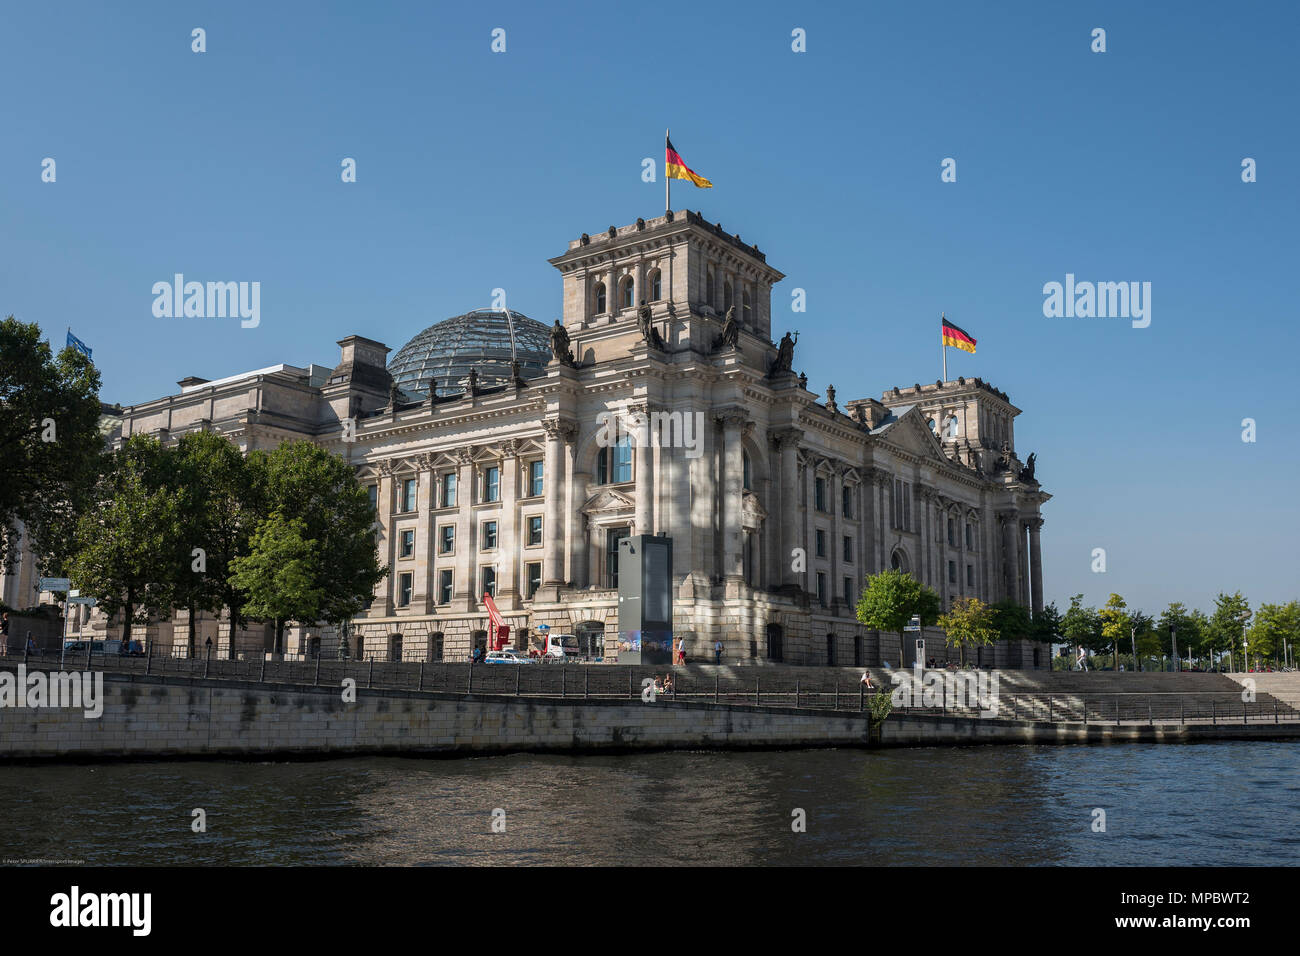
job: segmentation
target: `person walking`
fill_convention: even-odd
[[[0,619],[0,656],[8,656],[8,642],[10,627],[10,622],[9,613],[6,611]]]
[[[721,664],[724,644],[719,639],[715,641],[714,649],[715,655],[715,664]]]
[[[678,639],[676,662],[679,665],[685,665],[686,661],[685,656],[685,640],[684,637]]]

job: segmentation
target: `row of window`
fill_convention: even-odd
[[[854,593],[854,577],[845,575],[842,580],[842,599],[845,605],[853,606],[857,604],[858,595]],[[827,574],[823,572],[816,572],[816,591],[819,604],[824,607],[828,605],[828,581]]]
[[[827,482],[825,478],[819,476],[814,478],[814,506],[816,510],[825,513],[829,513],[827,488]],[[844,518],[853,518],[852,487],[846,486],[841,489],[841,513]]]
[[[635,306],[635,285],[632,275],[625,275],[618,282],[618,303],[619,309],[628,309]],[[597,315],[606,314],[608,302],[606,284],[598,279],[592,286],[592,296],[593,314]],[[662,279],[660,270],[654,268],[647,276],[648,301],[659,301],[662,297]]]
[[[535,546],[543,544],[542,515],[533,515],[525,517],[525,546]],[[498,548],[498,521],[493,520],[483,522],[481,526],[481,550],[492,550]],[[454,525],[441,525],[438,529],[439,554],[454,554],[456,529]],[[412,557],[415,552],[415,528],[402,529],[399,538],[399,557]]]
[[[435,603],[439,605],[445,605],[451,602],[454,589],[454,569],[441,569],[438,574]],[[525,597],[531,600],[541,585],[542,566],[540,562],[529,562],[524,565],[525,587]],[[412,601],[414,572],[403,572],[398,575],[397,606],[402,608],[409,607]],[[479,567],[479,578],[481,585],[481,592],[495,597],[497,585],[496,570],[493,566],[487,565]]]
[[[824,559],[827,555],[827,535],[824,530],[817,529],[815,533],[816,557]],[[844,535],[842,540],[843,554],[843,560],[850,563],[854,562],[853,551],[853,536]]]
[[[501,501],[501,471],[499,466],[489,466],[483,474],[482,501],[486,503]],[[541,497],[544,492],[543,460],[526,462],[526,497]],[[403,479],[399,489],[398,513],[409,513],[417,511],[417,478]],[[455,470],[441,474],[441,491],[438,507],[448,508],[457,506],[458,480]],[[378,511],[378,485],[369,485],[368,492],[370,505]]]
[[[947,542],[949,546],[957,547],[956,519],[949,517],[947,520]],[[969,551],[975,550],[974,544],[975,540],[973,526],[971,522],[966,522],[964,528],[965,549]]]
[[[742,288],[740,313],[742,324],[749,328],[753,326],[751,291],[747,286]],[[705,299],[708,305],[715,306],[715,274],[711,269],[706,272],[706,280]],[[722,307],[724,312],[732,307],[735,303],[733,284],[728,278],[723,285],[723,300]]]

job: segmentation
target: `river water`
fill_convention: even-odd
[[[757,752],[682,752],[600,757],[526,755],[446,759],[365,758],[293,763],[175,762],[0,767],[0,860],[67,860],[93,864],[724,864],[956,865],[961,864],[1175,865],[1300,864],[1300,743],[1230,742],[1192,745],[1042,746]],[[206,833],[190,829],[196,807],[206,811]],[[504,832],[493,832],[493,810],[503,811]],[[1105,832],[1096,832],[1097,810],[1105,810]],[[795,833],[800,809],[807,829]]]

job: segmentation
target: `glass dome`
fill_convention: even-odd
[[[512,358],[520,363],[520,377],[529,378],[542,374],[551,357],[550,328],[516,311],[477,310],[436,323],[418,334],[397,351],[387,367],[396,385],[408,395],[427,396],[431,380],[437,397],[459,394],[465,391],[469,369],[477,369],[480,389],[510,383]],[[513,328],[514,350],[512,354],[511,324]]]

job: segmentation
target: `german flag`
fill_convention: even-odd
[[[976,340],[963,330],[946,320],[946,318],[941,318],[942,342],[943,346],[950,346],[974,354],[976,350]]]
[[[675,150],[670,139],[666,138],[666,174],[668,178],[676,178],[690,181],[698,188],[711,188],[713,184],[708,180],[698,175],[687,166],[681,157]]]

